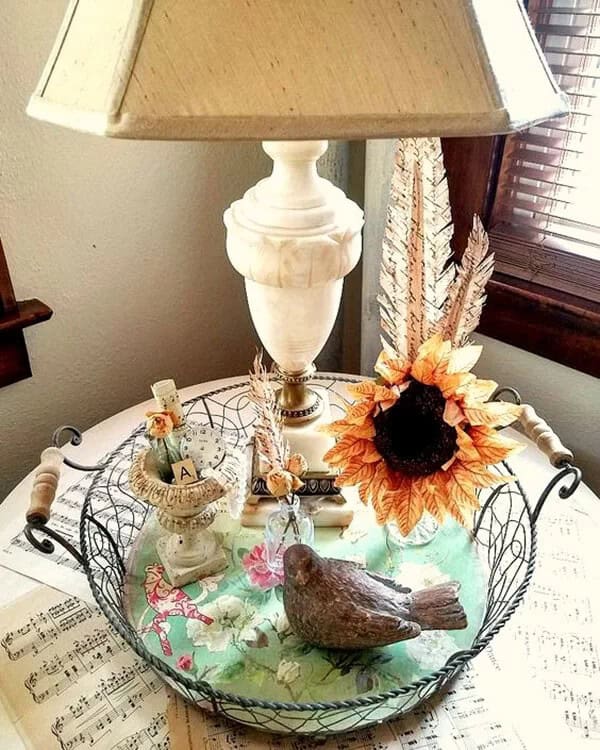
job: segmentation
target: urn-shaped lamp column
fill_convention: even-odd
[[[292,449],[305,454],[311,471],[325,470],[322,457],[329,440],[316,431],[317,422],[330,420],[326,391],[306,385],[314,371],[314,361],[330,335],[339,309],[344,277],[354,268],[360,257],[363,211],[330,182],[318,175],[316,162],[327,150],[327,141],[265,141],[262,146],[273,160],[273,173],[250,189],[224,213],[227,230],[227,253],[234,268],[245,277],[245,286],[252,319],[261,341],[281,372],[283,385],[279,395],[287,426],[286,433]]]

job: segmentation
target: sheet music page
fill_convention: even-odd
[[[97,750],[168,750],[168,732],[166,724],[166,692],[163,682],[127,645],[109,625],[100,611],[85,602],[45,587],[40,587],[0,610],[0,698],[25,747],[32,750],[68,750],[93,748]],[[0,745],[3,750],[9,750],[7,737]]]
[[[53,554],[45,554],[35,550],[23,534],[26,507],[24,505],[21,517],[15,516],[14,507],[4,507],[0,503],[0,565],[15,571],[91,603],[94,601],[84,572],[72,556],[56,543]],[[50,526],[78,549],[79,545],[79,528],[81,509],[85,495],[94,475],[90,474],[85,475],[66,468],[64,473],[81,479],[57,496],[53,504]],[[40,533],[37,538],[45,539]]]
[[[544,509],[538,521],[538,556],[535,572],[526,596],[526,608],[519,608],[503,631],[496,636],[488,648],[502,670],[509,670],[514,663],[524,665],[529,679],[540,685],[550,701],[552,713],[560,716],[571,731],[571,743],[576,737],[587,740],[586,746],[600,747],[600,580],[600,509],[585,502],[562,501],[564,506]]]
[[[480,657],[467,668],[454,683],[445,697],[436,697],[408,717],[340,736],[334,736],[318,743],[308,738],[281,738],[237,725],[222,718],[195,709],[170,690],[167,712],[172,750],[299,750],[318,746],[322,750],[489,750],[502,747],[512,750],[533,750],[561,748],[577,750],[579,746],[571,743],[566,730],[548,714],[548,706],[539,695],[529,689],[509,690],[484,657]],[[537,721],[531,719],[537,715]]]

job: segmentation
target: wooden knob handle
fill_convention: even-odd
[[[55,497],[60,475],[60,467],[63,461],[63,454],[58,448],[48,447],[41,453],[39,466],[35,473],[30,499],[30,504],[26,514],[27,523],[46,523],[50,516],[50,509]]]
[[[528,405],[523,405],[521,415],[519,421],[523,431],[549,459],[551,464],[556,467],[560,466],[566,462],[573,462],[574,458],[573,453],[563,445],[559,437],[552,429],[545,420],[538,415],[532,406]]]

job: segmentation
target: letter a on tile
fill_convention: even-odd
[[[188,458],[175,463],[171,466],[174,475],[175,483],[179,485],[186,485],[198,481],[198,476],[195,468],[192,459]]]

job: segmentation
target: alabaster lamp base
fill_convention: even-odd
[[[329,465],[323,461],[323,456],[334,444],[333,438],[321,432],[320,428],[332,422],[328,393],[326,389],[316,386],[310,386],[320,402],[320,414],[308,421],[285,421],[283,430],[285,438],[289,441],[291,453],[300,453],[306,458],[309,468],[309,472],[329,475],[331,471]]]

